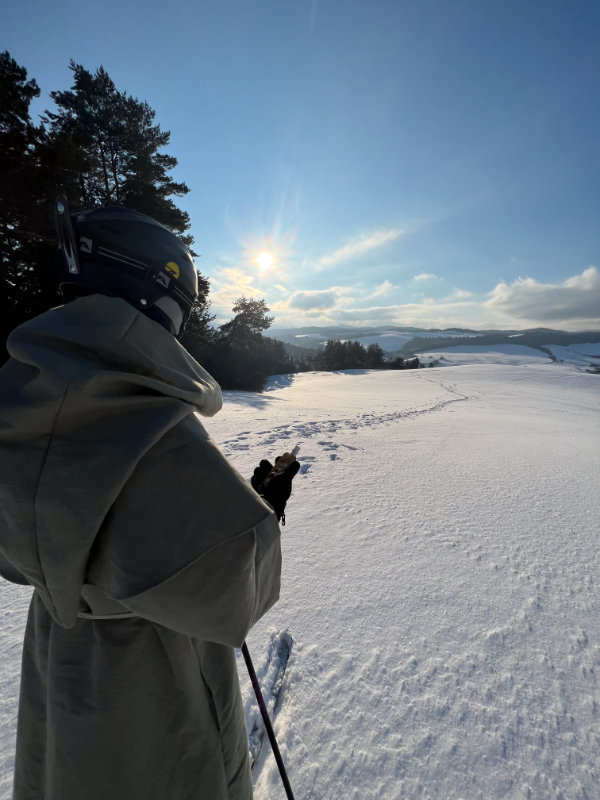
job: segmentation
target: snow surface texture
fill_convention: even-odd
[[[600,799],[600,620],[599,577],[600,378],[574,366],[527,354],[510,354],[509,363],[493,363],[499,353],[489,353],[480,363],[415,371],[319,373],[275,377],[264,394],[226,392],[224,411],[204,424],[240,472],[248,477],[262,456],[272,458],[300,442],[301,471],[295,479],[283,535],[284,562],[281,599],[249,635],[248,643],[259,678],[266,676],[275,632],[290,629],[294,642],[274,714],[275,731],[297,800],[468,800],[496,798]],[[0,581],[1,630],[0,797],[8,799],[18,687],[19,656],[28,592]],[[256,800],[276,800],[285,796],[267,741],[254,771]],[[256,715],[242,657],[238,661],[249,727]]]

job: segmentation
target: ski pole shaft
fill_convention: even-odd
[[[280,774],[281,778],[288,800],[294,800],[294,796],[289,781],[283,761],[275,736],[274,732],[262,694],[259,682],[255,672],[246,642],[244,642],[241,649],[252,684],[253,688],[266,730],[273,752]]]

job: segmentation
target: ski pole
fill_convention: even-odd
[[[248,649],[246,642],[244,642],[241,649],[252,684],[265,727],[280,774],[283,785],[285,789],[288,800],[294,800],[294,797],[279,749],[264,700]]]

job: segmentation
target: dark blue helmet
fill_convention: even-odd
[[[70,214],[65,195],[60,195],[56,202],[56,218],[59,246],[60,289],[66,299],[78,294],[91,291],[122,298],[160,323],[176,336],[182,333],[198,295],[198,277],[190,252],[177,236],[152,218],[134,210],[118,206],[107,206]]]

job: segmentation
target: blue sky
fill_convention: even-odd
[[[168,151],[180,161],[174,175],[192,189],[178,204],[190,213],[199,270],[210,279],[212,306],[220,322],[230,317],[234,300],[243,295],[267,299],[277,326],[340,324],[519,328],[540,326],[579,330],[600,327],[600,147],[600,4],[595,0],[233,0],[60,2],[24,0],[0,11],[0,44],[36,79],[43,93],[33,113],[49,108],[48,92],[71,86],[70,58],[92,71],[102,64],[120,89],[150,103],[162,128],[172,132]]]

